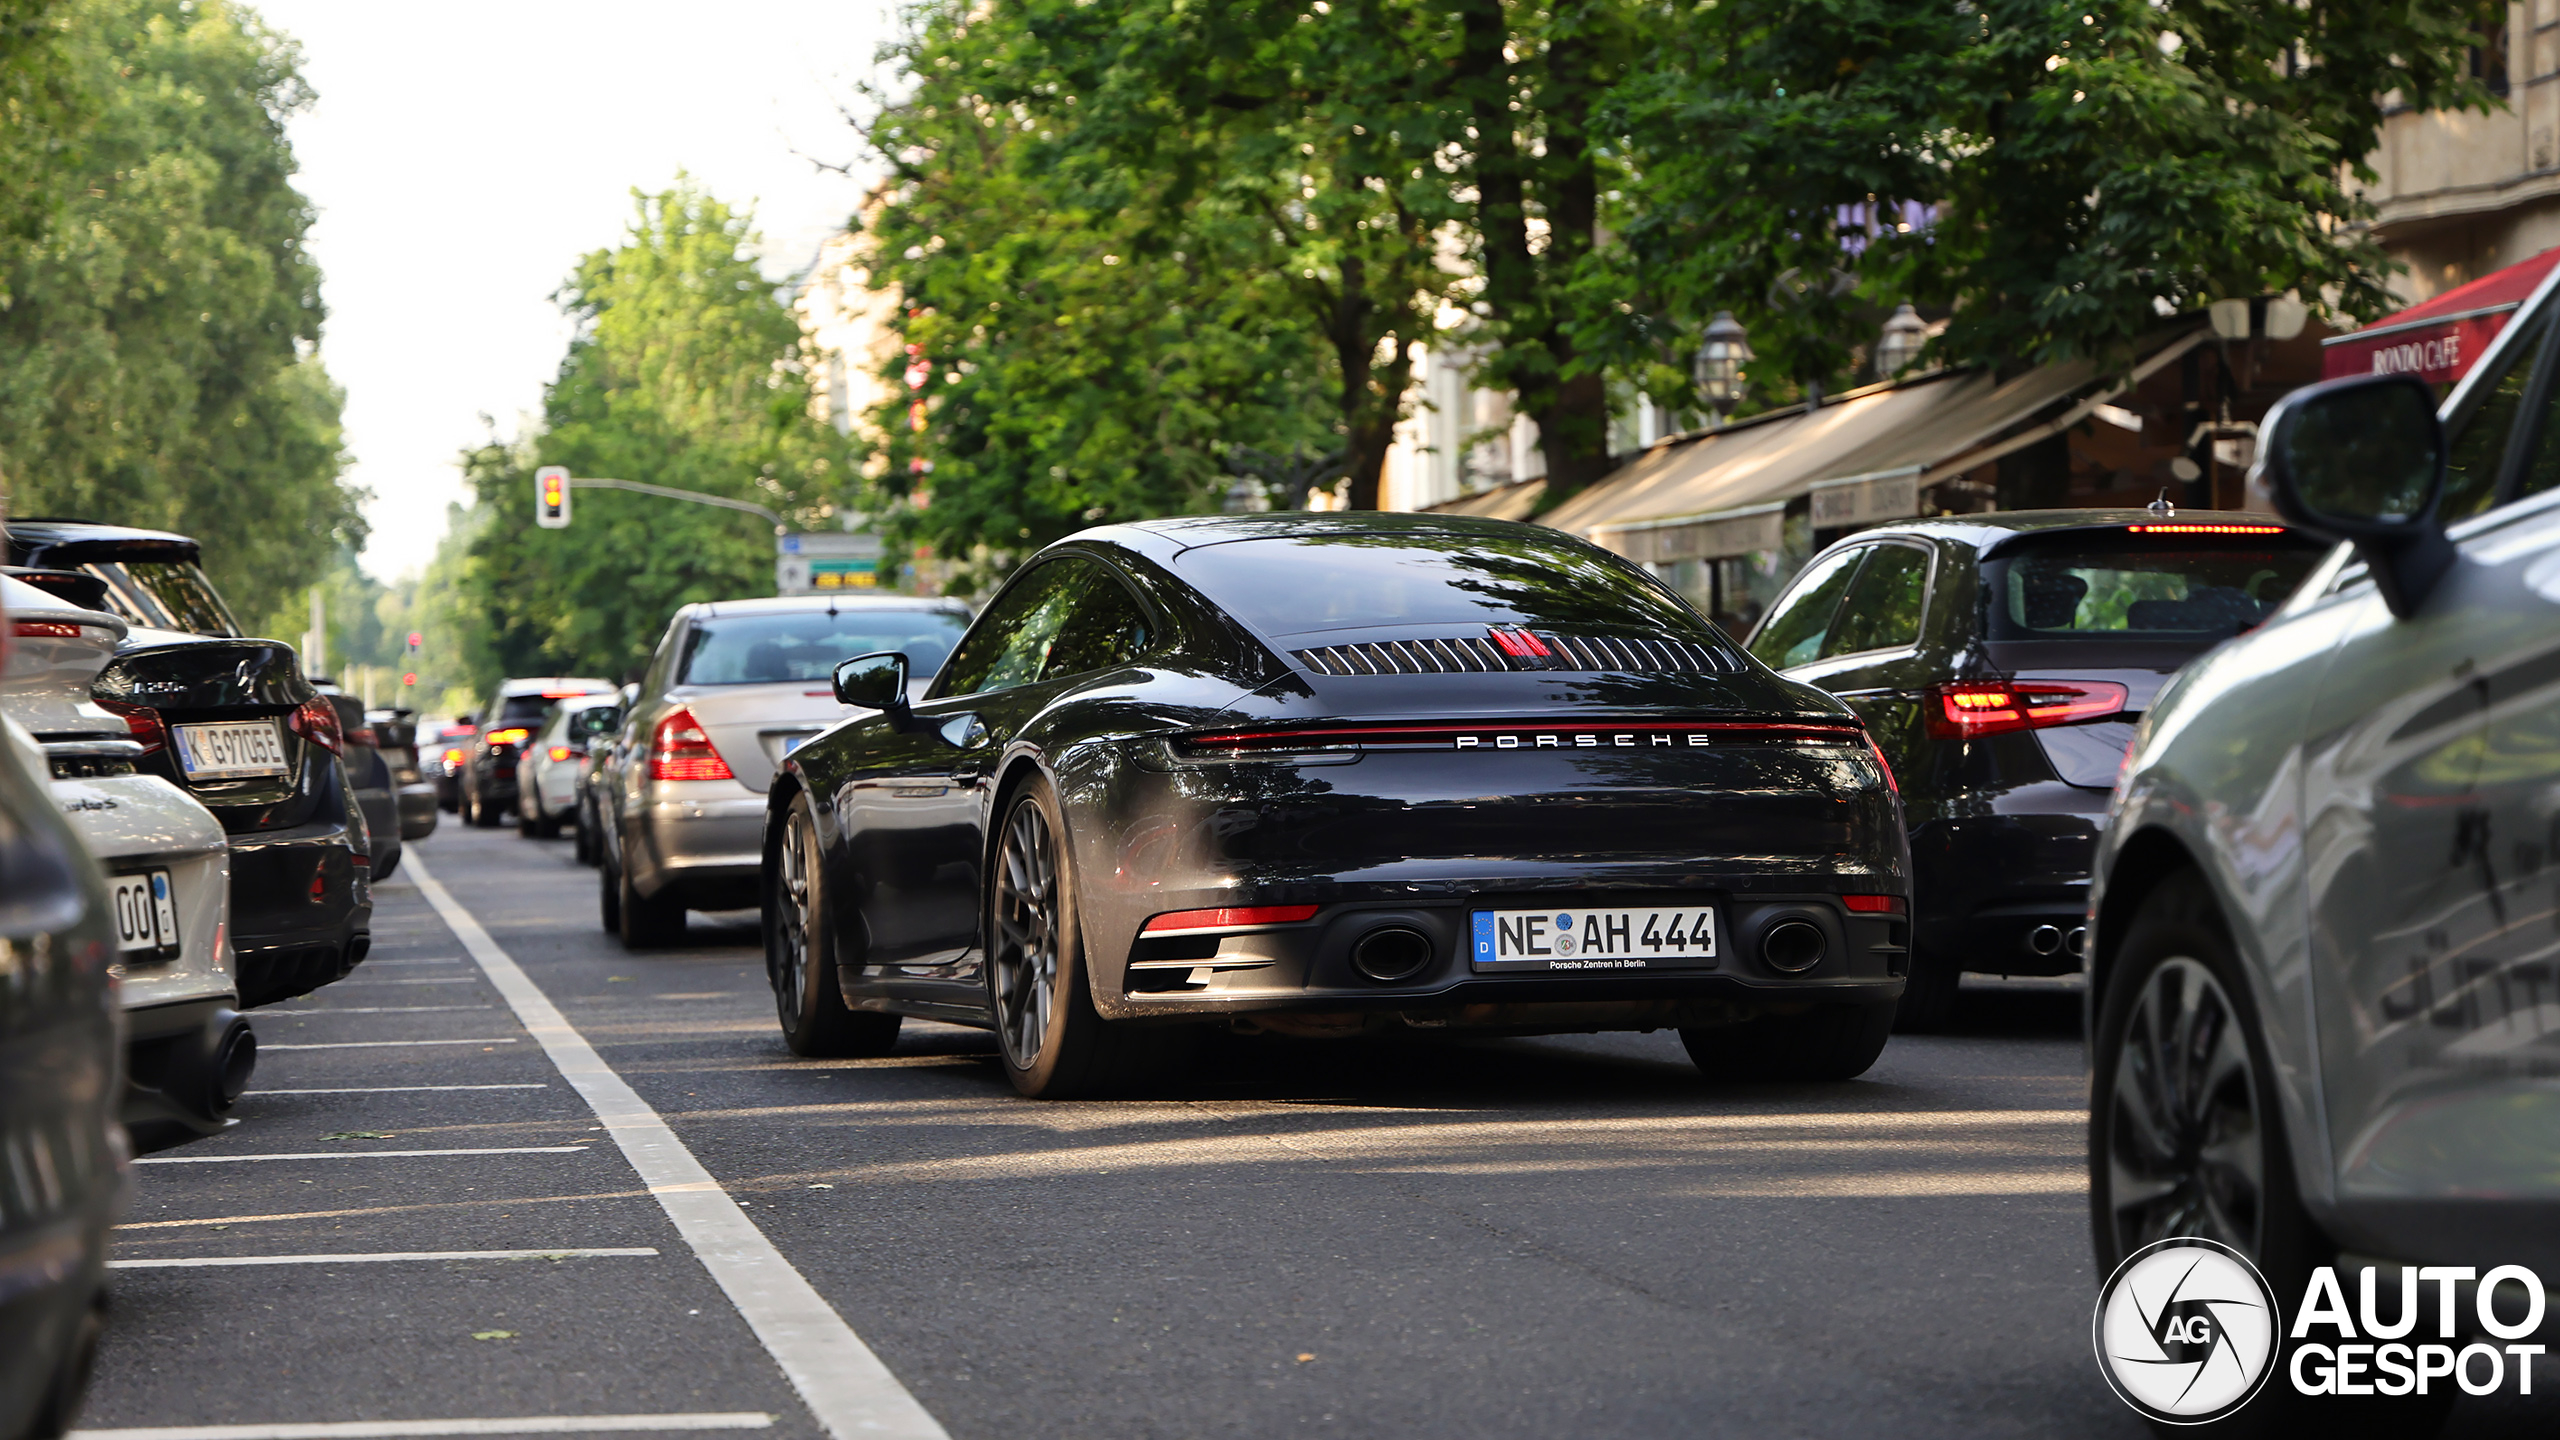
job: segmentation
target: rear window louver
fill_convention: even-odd
[[[1531,631],[1550,653],[1544,657],[1510,655],[1487,638],[1461,637],[1355,643],[1293,651],[1296,661],[1318,674],[1342,676],[1545,671],[1660,673],[1721,673],[1733,667],[1716,649],[1689,641],[1618,636],[1578,636]]]

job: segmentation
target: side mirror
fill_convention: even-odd
[[[2456,558],[2437,513],[2445,486],[2448,447],[2431,387],[2409,374],[2351,377],[2308,386],[2284,397],[2261,424],[2260,477],[2282,517],[2305,530],[2356,544],[2395,618],[2413,616]]]
[[[877,710],[887,715],[894,729],[904,730],[908,718],[907,679],[908,663],[902,652],[873,652],[840,662],[833,671],[834,696],[841,705]]]

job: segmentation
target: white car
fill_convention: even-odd
[[[128,631],[124,619],[80,607],[16,579],[0,575],[0,606],[11,631],[8,663],[0,675],[0,715],[14,744],[34,749],[71,826],[108,874],[128,1039],[128,1087],[123,1114],[139,1146],[148,1148],[218,1131],[254,1067],[256,1040],[240,1014],[227,934],[230,852],[222,826],[202,804],[164,779],[136,771],[142,751],[123,718],[91,700],[90,685]]]
[[[581,779],[591,770],[590,744],[601,738],[607,743],[619,723],[621,702],[618,693],[564,697],[551,708],[519,759],[517,817],[519,834],[529,838],[554,838],[564,824],[580,820]],[[588,837],[580,836],[580,857],[583,861]]]

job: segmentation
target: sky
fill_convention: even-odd
[[[853,106],[895,21],[889,0],[734,0],[722,5],[626,0],[610,5],[542,0],[445,0],[425,8],[367,0],[250,0],[269,25],[298,40],[317,103],[289,123],[303,190],[318,211],[309,246],[322,271],[327,315],[321,355],[345,392],[352,481],[373,491],[365,568],[386,580],[424,567],[444,529],[447,503],[464,498],[456,455],[488,434],[518,435],[537,412],[573,329],[551,298],[582,254],[617,243],[633,215],[632,188],[664,189],[681,169],[731,205],[753,201],[766,239],[764,267],[778,279],[797,272],[854,209],[864,184],[859,149],[839,107]],[[811,158],[855,166],[854,177],[819,170]]]

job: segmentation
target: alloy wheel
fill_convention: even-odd
[[[2218,1240],[2251,1255],[2259,1254],[2265,1195],[2267,1134],[2242,1019],[2217,976],[2195,958],[2171,957],[2150,973],[2132,1010],[2117,1054],[2107,1126],[2108,1203],[2118,1254],[2128,1254],[2161,1238],[2195,1236]]]
[[[1006,828],[995,902],[996,941],[991,958],[991,986],[998,1030],[1010,1064],[1028,1071],[1040,1058],[1055,1001],[1059,954],[1060,886],[1053,835],[1040,806],[1027,800],[1015,807]]]
[[[777,930],[776,972],[773,978],[782,1012],[787,1018],[801,1015],[807,983],[804,968],[809,942],[811,890],[806,826],[795,813],[782,834],[779,871],[784,893],[776,920]]]

